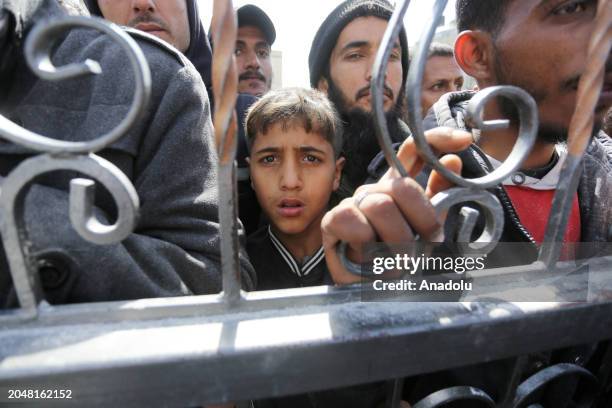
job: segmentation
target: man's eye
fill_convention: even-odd
[[[259,58],[268,58],[270,54],[271,53],[267,50],[263,49],[264,50],[258,50],[257,54]]]
[[[363,56],[359,53],[351,53],[346,56],[346,59],[351,60],[358,60]]]
[[[587,1],[573,1],[563,5],[554,10],[553,14],[562,16],[563,15],[568,15],[583,12],[587,9]]]
[[[442,83],[436,83],[430,87],[430,90],[435,91],[440,91],[444,89],[444,84]]]
[[[235,49],[235,56],[240,56],[242,54],[242,50],[240,49]]]
[[[400,58],[400,53],[398,52],[393,52],[392,54],[391,52],[390,59],[393,60],[399,60]]]

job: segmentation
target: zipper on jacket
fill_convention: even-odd
[[[537,247],[537,244],[535,240],[526,228],[522,225],[514,207],[503,186],[501,185],[496,188],[497,193],[496,195],[500,200],[504,208],[508,213],[513,224],[526,239]],[[492,167],[485,155],[476,145],[470,145],[471,149],[481,158],[486,166],[484,169],[481,164],[478,163],[483,171],[486,173],[490,173],[492,171]]]

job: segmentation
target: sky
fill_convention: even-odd
[[[236,8],[246,4],[255,4],[266,12],[273,22],[277,33],[277,38],[271,49],[281,51],[283,55],[283,70],[282,74],[283,86],[309,86],[308,73],[308,55],[312,41],[317,30],[324,19],[342,1],[334,0],[234,0],[233,4]],[[409,7],[404,23],[407,31],[408,41],[411,46],[416,42],[430,17],[433,0],[412,0]],[[204,25],[208,29],[211,19],[213,0],[199,0],[200,9]],[[449,0],[445,15],[446,21],[454,20],[454,0]]]

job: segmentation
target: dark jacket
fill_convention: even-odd
[[[198,74],[182,55],[153,37],[130,31],[144,52],[152,72],[152,95],[144,117],[121,139],[99,153],[119,167],[133,183],[140,199],[140,217],[134,232],[120,244],[97,246],[84,241],[74,231],[68,218],[67,191],[68,181],[76,175],[66,172],[48,174],[34,186],[27,198],[25,216],[33,251],[38,260],[48,259],[56,268],[45,268],[44,272],[52,271],[53,279],[43,276],[47,299],[53,303],[117,300],[220,292],[221,286],[216,157],[207,95]],[[11,74],[3,73],[3,96],[1,113],[25,128],[57,139],[71,141],[94,139],[123,119],[131,103],[133,87],[131,68],[119,46],[99,32],[78,29],[71,31],[54,50],[53,61],[59,66],[91,59],[101,62],[104,73],[55,83],[36,78],[25,65],[21,52],[5,57],[17,59],[17,67]],[[9,143],[0,143],[1,173],[4,177],[32,153],[26,149]],[[96,197],[96,214],[100,220],[113,220],[116,212],[112,198],[104,191]],[[12,305],[14,300],[4,254],[1,253],[0,303]],[[45,0],[33,20],[63,13],[54,0]],[[254,287],[254,271],[242,253],[242,276],[245,288]]]
[[[268,290],[327,285],[332,285],[333,281],[327,268],[322,247],[302,265],[299,261],[295,259],[279,240],[271,236],[270,227],[266,225],[247,238],[247,252],[257,274],[257,290]]]
[[[245,159],[248,154],[244,124],[248,109],[257,99],[249,94],[239,94],[236,103],[236,110],[238,126],[238,145],[236,157],[238,163],[239,199],[239,215],[248,233],[254,232],[259,225],[260,209],[255,194],[250,185],[249,169]],[[203,26],[199,13],[198,5],[196,0],[186,0],[188,20],[190,31],[190,45],[184,54],[200,74],[209,97],[211,112],[214,112],[214,105],[212,87],[212,50],[209,38]],[[98,4],[98,0],[84,0],[91,15],[104,18]]]
[[[384,172],[384,157],[381,153],[376,155],[365,173],[365,178],[356,177],[350,173],[350,166],[345,165],[340,182],[339,188],[332,193],[331,204],[335,206],[345,199],[352,196],[357,188],[363,184],[374,183]],[[389,135],[394,146],[398,147],[406,138],[410,137],[410,130],[406,124],[399,118],[395,126],[390,126]],[[342,154],[348,162],[353,159],[344,152]],[[352,136],[345,130],[344,139],[349,138]],[[375,178],[371,177],[371,173],[376,173]],[[373,165],[374,169],[370,170]],[[376,172],[379,171],[380,175]],[[368,160],[368,158],[363,159]]]

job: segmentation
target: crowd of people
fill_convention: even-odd
[[[85,0],[86,8],[71,0],[30,0],[2,4],[3,21],[12,21],[1,30],[0,113],[20,126],[63,141],[92,140],[121,121],[128,110],[134,86],[128,61],[118,45],[102,34],[88,30],[71,30],[54,49],[53,61],[57,66],[93,59],[103,66],[102,74],[53,83],[38,78],[26,67],[23,39],[37,21],[69,12],[94,15],[124,26],[145,53],[153,75],[151,100],[143,118],[120,140],[99,153],[126,173],[140,197],[140,217],[134,232],[122,243],[100,246],[87,243],[73,231],[69,219],[67,186],[72,173],[52,173],[36,183],[28,194],[24,215],[30,238],[30,255],[37,265],[47,301],[56,304],[215,293],[221,290],[220,246],[216,159],[211,116],[214,111],[211,72],[213,46],[200,18],[197,0]],[[424,167],[406,122],[408,106],[404,96],[410,56],[404,27],[391,52],[384,83],[384,111],[399,160],[413,177],[402,178],[388,168],[377,141],[370,90],[373,63],[394,8],[386,0],[344,0],[321,22],[310,49],[308,63],[311,89],[295,88],[272,90],[271,48],[278,36],[273,22],[261,8],[250,4],[236,9],[238,28],[235,55],[240,93],[236,106],[239,125],[238,165],[240,218],[243,226],[240,258],[243,289],[251,291],[360,282],[361,278],[348,272],[335,251],[340,242],[346,242],[348,259],[357,263],[364,260],[363,247],[372,242],[412,242],[417,236],[432,241],[453,240],[451,228],[437,217],[430,198],[453,185],[435,171]],[[569,124],[575,109],[578,83],[586,68],[588,44],[595,25],[597,1],[552,0],[498,1],[456,0],[458,35],[454,47],[434,43],[431,48],[424,74],[421,106],[426,139],[437,151],[445,167],[467,178],[484,176],[502,165],[517,141],[518,119],[515,107],[505,99],[492,100],[484,111],[484,120],[510,118],[509,128],[481,131],[465,121],[466,106],[477,90],[499,85],[515,85],[529,92],[538,106],[539,125],[536,143],[519,170],[492,191],[503,205],[505,222],[501,241],[525,243],[523,252],[489,257],[501,263],[526,264],[536,260],[564,161]],[[612,241],[612,140],[609,136],[612,101],[612,60],[610,56],[595,116],[595,129],[585,156],[564,243]],[[373,407],[385,400],[385,386],[373,384],[255,403],[259,407],[356,406]],[[10,143],[0,143],[0,175],[5,177],[33,152]],[[0,251],[0,306],[18,306],[4,251]],[[97,218],[113,221],[117,211],[108,192],[100,191],[95,200]],[[411,403],[427,393],[422,381],[413,381],[404,398]],[[476,89],[463,90],[464,75],[475,79]]]

